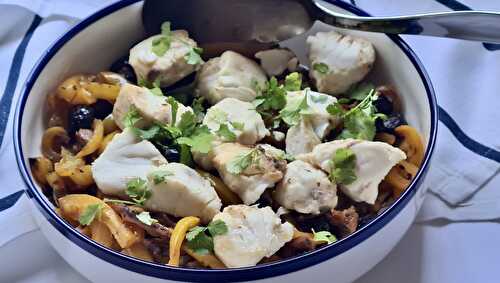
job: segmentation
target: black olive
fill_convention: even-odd
[[[330,231],[331,229],[328,219],[323,215],[319,215],[317,216],[313,215],[301,214],[293,212],[290,215],[295,221],[298,227],[297,227],[300,231],[309,232],[313,229],[315,230],[313,231]]]
[[[113,109],[113,104],[105,100],[97,100],[97,102],[93,105],[95,116],[95,118],[100,119],[105,119],[108,115],[112,113]]]
[[[121,75],[130,82],[134,84],[137,84],[137,78],[133,68],[129,63],[128,60],[128,56],[126,56],[120,58],[111,65],[110,70],[111,71],[117,73]]]
[[[80,129],[91,129],[93,121],[95,117],[95,112],[93,108],[89,106],[83,105],[76,105],[69,110],[68,117],[68,129],[70,134],[72,135]]]
[[[392,101],[387,98],[387,96],[382,95],[380,96],[379,96],[377,100],[374,101],[374,105],[377,110],[378,113],[382,113],[388,115],[392,114],[393,110],[393,105]]]
[[[170,162],[179,162],[180,160],[180,154],[178,149],[164,145],[159,144],[155,144],[158,149],[163,156]]]
[[[377,132],[386,132],[393,133],[395,128],[401,125],[405,125],[406,123],[405,119],[400,115],[397,114],[390,116],[385,120],[381,119],[377,119],[376,122],[376,126]]]
[[[262,208],[268,206],[272,208],[273,208],[274,205],[272,196],[270,190],[266,190],[260,197],[256,202],[255,204],[257,204],[259,208]]]

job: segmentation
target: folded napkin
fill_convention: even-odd
[[[480,43],[445,39],[404,36],[422,60],[434,84],[440,106],[440,128],[438,143],[428,177],[430,191],[419,216],[420,222],[440,218],[456,221],[471,220],[491,220],[500,218],[500,209],[497,204],[500,197],[500,191],[491,188],[499,172],[500,129],[496,122],[500,120],[500,112],[495,110],[500,104],[500,96],[496,93],[500,86],[499,74],[500,50],[494,45],[484,45]],[[20,193],[24,186],[16,167],[12,139],[12,120],[14,105],[26,76],[41,55],[52,42],[80,19],[114,1],[92,0],[0,0],[0,13],[3,23],[0,27],[0,57],[5,64],[0,65],[0,178],[3,182],[0,193],[0,246],[19,235],[37,228],[28,212],[29,201]],[[378,0],[358,0],[353,3],[375,15],[380,15],[449,10],[453,8],[465,8],[455,1],[433,0],[410,1]],[[471,7],[478,9],[491,9],[500,10],[500,4],[493,1],[470,1]]]

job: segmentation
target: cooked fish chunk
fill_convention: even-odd
[[[135,178],[139,178],[146,179],[147,174],[151,171],[156,169],[160,165],[168,162],[155,147],[151,142],[138,139],[130,129],[125,129],[122,133],[116,134],[103,152],[92,164],[92,175],[98,187],[103,193],[108,195],[125,196],[126,183]]]
[[[232,97],[242,101],[251,102],[258,96],[256,88],[264,88],[266,84],[267,79],[264,72],[257,63],[233,51],[225,51],[221,56],[211,59],[204,64],[197,75],[197,94],[207,99],[211,104],[215,104],[225,98]]]
[[[153,41],[157,40],[163,35],[156,35],[148,38],[134,46],[130,51],[129,62],[133,68],[138,78],[144,79],[150,82],[154,82],[159,80],[161,87],[166,87],[171,85],[192,73],[198,68],[199,64],[193,65],[187,63],[186,57],[193,48],[197,47],[197,43],[191,39],[186,31],[182,30],[171,31],[171,40],[170,45],[166,52],[161,57],[153,52]]]
[[[213,163],[219,174],[226,185],[242,199],[245,204],[251,204],[255,203],[266,189],[273,186],[282,179],[284,170],[286,165],[286,161],[275,157],[264,149],[260,147],[252,148],[241,145],[237,143],[225,143],[218,146],[214,149],[214,156]],[[241,172],[234,172],[238,170]]]
[[[340,189],[348,196],[355,201],[359,202],[374,203],[378,194],[378,185],[388,173],[393,166],[406,158],[405,153],[398,148],[392,146],[386,143],[351,139],[337,140],[317,145],[310,153],[297,156],[298,159],[308,162],[322,169],[328,173],[333,169],[331,160],[337,150],[343,148],[348,148],[352,150],[356,157],[356,165],[355,170],[356,180],[352,183],[348,185],[339,185]]]
[[[203,122],[210,130],[216,134],[220,128],[223,125],[229,129],[235,136],[235,140],[229,140],[230,141],[235,141],[242,144],[249,145],[253,145],[265,137],[269,133],[260,114],[255,110],[255,106],[251,103],[238,100],[234,98],[225,98],[207,110],[207,113],[204,118]],[[227,140],[224,136],[218,136],[223,140]]]
[[[232,205],[225,208],[222,213],[217,214],[213,220],[223,220],[228,228],[228,232],[222,235],[218,235],[214,237],[214,252],[219,259],[228,267],[239,267],[254,266],[265,257],[269,257],[276,253],[286,243],[293,239],[293,226],[287,222],[282,224],[279,217],[272,211],[270,207],[259,208],[255,206],[237,205]]]
[[[307,114],[301,116],[301,120],[307,120],[313,130],[319,140],[323,139],[330,131],[334,127],[341,121],[327,112],[327,107],[338,100],[336,98],[325,94],[312,91],[309,89],[305,89],[300,91],[288,92],[286,96],[287,101],[287,105],[300,103],[306,96],[307,102],[307,108],[306,110]]]
[[[137,127],[144,127],[148,126],[154,122],[158,122],[166,124],[170,124],[172,121],[172,109],[170,105],[167,101],[166,97],[155,95],[148,89],[130,84],[125,84],[121,89],[114,105],[112,116],[115,122],[121,129],[125,129],[124,120],[128,112],[133,108],[137,110],[143,119],[136,124]],[[182,114],[187,111],[193,112],[191,108],[178,103],[178,108],[176,116],[176,124],[180,121]]]
[[[368,41],[362,38],[341,34],[334,31],[328,32],[319,32],[315,35],[307,37],[307,42],[309,49],[309,59],[311,63],[310,76],[314,81],[319,92],[321,92],[333,95],[344,93],[354,84],[362,80],[368,74],[372,67],[375,60],[375,50],[372,44]],[[320,64],[323,68],[314,68]],[[327,67],[325,71],[324,65]]]
[[[336,185],[331,182],[323,171],[315,168],[310,164],[300,160],[295,160],[287,165],[287,170],[283,178],[278,185],[274,193],[274,199],[285,208],[294,210],[301,213],[310,214],[317,214],[336,207],[337,202]]]
[[[216,192],[208,180],[204,178],[193,169],[183,164],[177,163],[171,163],[161,166],[150,172],[148,176],[148,186],[151,190],[152,194],[150,198],[145,202],[145,206],[151,210],[164,212],[178,217],[191,216],[198,216],[204,224],[211,221],[214,216],[219,213],[222,205],[221,201]]]
[[[222,143],[222,141],[216,137],[215,138],[211,143],[212,148],[208,153],[204,153],[196,151],[192,149],[191,150],[192,156],[195,163],[203,169],[207,171],[210,171],[214,169],[213,162],[214,155],[214,151],[213,149]]]
[[[287,132],[285,141],[286,147],[286,152],[294,156],[300,154],[311,152],[315,146],[321,143],[321,141],[318,137],[314,131],[310,121],[307,119],[301,119],[300,123],[289,128]]]
[[[260,59],[260,65],[265,71],[268,76],[278,76],[282,74],[290,65],[296,64],[296,58],[294,54],[290,51],[286,49],[282,49],[276,48],[278,49],[271,49],[257,52],[255,55],[256,58]]]

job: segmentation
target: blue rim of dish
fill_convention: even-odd
[[[17,163],[27,187],[26,191],[29,197],[33,199],[37,207],[52,225],[68,239],[86,251],[110,263],[131,271],[158,278],[183,281],[201,282],[249,281],[272,277],[289,273],[306,268],[330,259],[354,247],[376,233],[395,217],[406,205],[416,192],[426,174],[435,144],[437,133],[437,103],[432,84],[422,64],[410,47],[399,36],[389,35],[387,36],[401,49],[410,60],[418,72],[425,87],[429,102],[431,118],[431,126],[428,145],[421,168],[403,195],[380,215],[368,224],[347,237],[333,244],[305,254],[275,262],[263,264],[252,267],[214,270],[206,269],[196,269],[173,267],[148,262],[133,258],[107,248],[91,240],[76,230],[56,213],[41,191],[37,187],[30,176],[24,157],[21,145],[21,119],[26,103],[29,94],[41,72],[62,47],[77,34],[93,23],[104,17],[142,0],[121,0],[93,14],[76,25],[54,43],[43,55],[30,73],[24,86],[17,104],[14,123],[14,144]],[[341,8],[358,15],[369,16],[369,14],[350,4],[336,0],[326,0]]]

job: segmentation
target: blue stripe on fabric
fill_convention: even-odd
[[[14,95],[18,80],[22,64],[27,46],[33,34],[33,33],[40,23],[42,19],[39,15],[35,15],[33,20],[30,26],[24,36],[15,52],[9,72],[5,89],[3,93],[2,97],[0,101],[0,144],[1,146],[4,136],[7,125],[11,107],[12,101]]]
[[[468,136],[464,132],[447,112],[439,105],[438,112],[439,120],[447,127],[459,142],[465,147],[475,153],[489,159],[500,163],[500,152],[492,148],[486,146],[474,140]]]
[[[454,0],[434,0],[441,4],[446,6],[451,9],[457,11],[469,10],[473,10],[472,8],[458,1]],[[484,43],[483,42],[483,47],[489,51],[493,51],[500,50],[500,44]]]
[[[21,191],[16,192],[1,199],[0,200],[0,212],[9,208],[13,206],[20,198],[23,194],[24,192],[23,190],[19,190]]]

